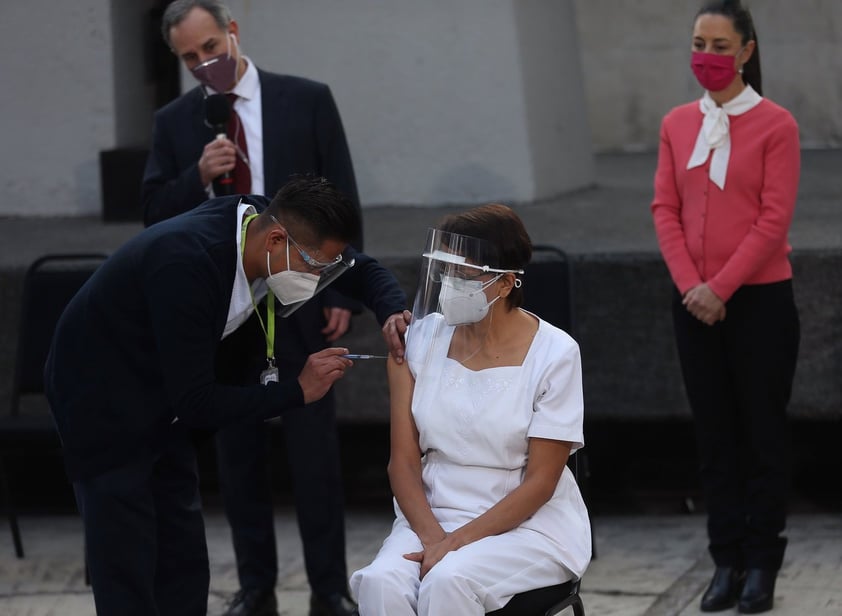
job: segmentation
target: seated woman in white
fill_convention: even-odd
[[[531,256],[531,242],[518,216],[506,206],[491,204],[446,218],[439,228],[429,233],[407,346],[407,363],[387,362],[391,404],[391,455],[388,472],[395,499],[396,520],[374,561],[351,576],[350,585],[362,616],[481,615],[504,606],[514,594],[582,577],[591,557],[590,529],[587,511],[566,460],[583,444],[583,401],[579,347],[566,333],[522,309],[521,275]]]

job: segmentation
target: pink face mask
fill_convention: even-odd
[[[702,87],[709,91],[715,92],[723,90],[731,84],[737,74],[735,66],[735,56],[717,54],[694,51],[692,52],[691,65],[694,74]]]
[[[238,59],[231,53],[231,41],[233,38],[233,34],[229,34],[228,45],[228,51],[212,58],[194,67],[191,71],[195,78],[201,83],[219,93],[224,93],[234,86],[237,80]]]

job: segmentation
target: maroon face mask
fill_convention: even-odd
[[[723,90],[729,86],[737,74],[735,67],[735,56],[715,54],[693,51],[691,61],[691,67],[695,76],[703,88],[709,91],[715,92]]]
[[[229,38],[229,48],[227,52],[214,57],[194,67],[191,71],[195,78],[201,83],[219,93],[224,93],[234,86],[237,80],[238,59],[231,52],[231,38]],[[229,37],[234,36],[229,34]]]

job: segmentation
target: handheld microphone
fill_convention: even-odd
[[[216,139],[223,139],[227,138],[227,126],[231,113],[231,104],[225,94],[212,94],[205,97],[205,118],[208,125],[210,125],[216,134]],[[214,191],[218,196],[229,195],[233,193],[233,178],[231,172],[226,172],[214,179]]]

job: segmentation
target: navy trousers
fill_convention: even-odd
[[[209,580],[209,565],[199,493],[195,450],[187,435],[179,434],[167,446],[165,452],[150,455],[137,462],[73,484],[78,506],[83,519],[87,560],[97,613],[101,616],[204,616],[207,611]]]
[[[676,292],[673,305],[673,320],[684,383],[694,419],[708,518],[709,549],[716,565],[778,570],[782,563],[786,542],[782,534],[785,528],[788,490],[790,481],[789,440],[786,411],[795,370],[800,334],[799,320],[790,280],[771,284],[742,286],[728,302],[726,319],[712,326],[705,325],[686,310]]]
[[[301,408],[285,411],[280,419],[286,450],[307,576],[312,592],[322,596],[347,591],[347,572],[345,556],[344,503],[334,397],[331,390],[323,399]],[[243,589],[273,589],[276,583],[278,568],[274,524],[269,451],[269,425],[265,423],[242,422],[219,431],[215,437],[220,485],[227,518],[231,528],[240,585]],[[265,364],[265,346],[254,347],[254,340],[263,341],[263,333],[254,317],[224,341],[217,364],[219,379],[235,384],[256,383]],[[275,354],[280,375],[298,376],[309,354],[308,347],[324,344],[321,338],[308,344],[299,328],[289,319],[277,319]]]

